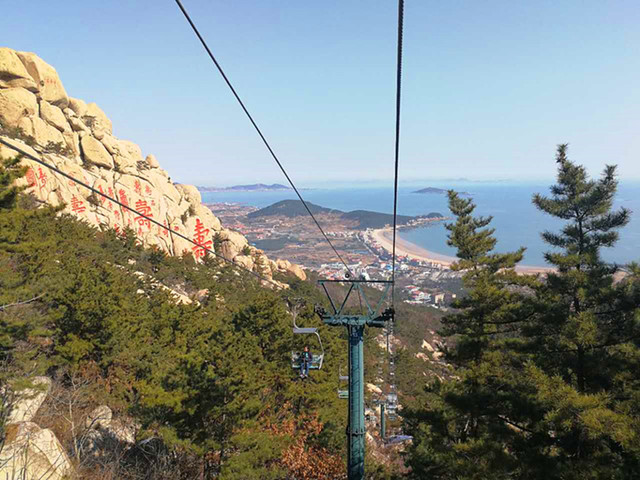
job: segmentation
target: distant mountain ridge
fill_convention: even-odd
[[[346,212],[340,210],[327,208],[308,202],[307,203],[310,211],[314,214],[335,214],[346,220],[353,220],[358,222],[358,228],[364,229],[369,228],[382,228],[393,223],[393,215],[384,213],[364,210],[357,210]],[[303,204],[298,200],[284,200],[275,203],[269,206],[248,214],[248,218],[258,218],[266,216],[273,216],[280,215],[291,218],[295,217],[309,215]],[[397,220],[398,225],[405,225],[415,220],[434,218],[443,218],[442,214],[436,212],[432,212],[426,215],[412,216],[398,215]]]
[[[291,188],[285,185],[279,184],[275,184],[267,185],[269,184],[257,183],[259,184],[239,185],[228,187],[215,187],[197,186],[198,190],[205,192],[235,191],[271,191],[292,190]]]

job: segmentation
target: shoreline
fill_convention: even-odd
[[[449,268],[456,258],[436,253],[423,248],[411,242],[403,240],[398,233],[396,240],[396,256],[406,256],[421,261],[433,263]],[[384,228],[372,230],[372,238],[386,251],[392,254],[392,230],[389,226]]]
[[[406,256],[413,259],[440,265],[446,268],[450,268],[457,258],[433,252],[413,243],[403,239],[398,234],[396,238],[396,256]],[[372,230],[371,236],[380,246],[388,252],[392,254],[392,230],[389,226],[384,228]],[[547,273],[554,270],[552,267],[517,265],[515,269],[518,273],[529,274]]]

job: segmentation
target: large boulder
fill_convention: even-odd
[[[382,392],[381,388],[380,388],[374,384],[370,383],[367,383],[366,386],[367,391],[378,394],[382,394]]]
[[[32,386],[16,393],[16,398],[6,422],[8,424],[31,421],[44,401],[51,387],[51,380],[46,377],[35,377],[32,381]]]
[[[143,158],[141,149],[138,145],[131,141],[125,140],[119,140],[119,143],[124,154],[126,156],[132,161],[136,164],[143,161]]]
[[[64,137],[60,131],[43,120],[40,117],[34,116],[31,120],[33,131],[33,136],[37,144],[45,147],[51,143],[65,145]]]
[[[119,171],[133,175],[139,175],[138,162],[143,161],[141,150],[139,146],[131,141],[123,140],[119,140],[107,133],[100,139],[107,149],[114,157],[115,163]]]
[[[74,97],[69,97],[69,108],[79,117],[84,116],[88,108],[86,102],[80,99],[72,98]]]
[[[30,52],[16,52],[21,61],[36,84],[38,88],[38,94],[40,98],[60,107],[65,108],[69,102],[68,97],[56,70],[50,65],[45,62],[35,54]]]
[[[193,208],[195,215],[202,219],[205,224],[210,227],[216,232],[222,230],[222,226],[220,221],[213,213],[210,209],[201,204],[196,204]]]
[[[77,132],[70,131],[66,131],[62,134],[66,144],[72,151],[74,157],[78,157],[81,153],[79,141],[79,136]]]
[[[80,141],[81,148],[85,162],[106,168],[112,169],[114,165],[113,159],[102,143],[90,135],[84,135]]]
[[[201,204],[202,200],[201,195],[198,189],[194,186],[186,184],[176,184],[176,187],[188,201],[190,203],[195,206]]]
[[[253,257],[242,255],[237,255],[233,260],[234,263],[243,267],[249,270],[252,270],[254,266],[254,262],[252,258]]]
[[[291,273],[302,280],[306,280],[306,275],[303,269],[298,265],[294,264],[287,260],[278,259],[275,263],[279,271],[286,273]]]
[[[113,155],[120,155],[122,148],[120,144],[120,141],[116,139],[116,138],[109,134],[105,134],[100,140],[103,144],[109,153]]]
[[[29,91],[23,88],[8,88],[4,89],[0,89],[0,123],[10,127],[17,127],[22,118],[35,115],[38,111],[38,104],[36,96]]]
[[[160,168],[160,165],[155,156],[156,155],[150,154],[146,156],[146,161],[150,168]]]
[[[135,437],[136,431],[139,426],[129,419],[113,419],[113,415],[111,410],[108,406],[104,405],[93,410],[88,416],[85,422],[85,426],[88,430],[82,440],[82,448],[84,452],[96,457],[111,453],[125,450],[131,447],[135,442]]]
[[[87,417],[85,423],[85,427],[89,429],[106,428],[110,426],[112,420],[113,414],[111,409],[107,405],[103,405],[94,409]]]
[[[74,132],[79,132],[86,133],[90,132],[90,130],[84,123],[80,118],[74,117],[69,117],[68,120],[71,127]]]
[[[292,263],[288,271],[294,275],[301,280],[306,280],[307,276],[303,269],[299,265]]]
[[[27,70],[14,50],[4,47],[0,48],[0,88],[20,87],[35,92],[39,89],[37,87]]]
[[[221,246],[221,254],[227,259],[232,260],[244,251],[244,247],[248,247],[248,241],[242,234],[229,230],[223,230],[220,232]]]
[[[40,103],[40,117],[56,128],[61,132],[70,131],[71,128],[62,110],[58,107],[47,102],[43,100]]]
[[[33,422],[22,422],[7,427],[4,447],[0,453],[0,479],[20,479],[33,480],[37,479],[56,480],[62,480],[69,477],[73,471],[71,463],[64,449],[52,431],[48,429],[42,429]]]
[[[30,146],[25,144],[23,141],[4,136],[0,136],[1,139],[9,143],[14,145],[24,151],[32,155],[37,157],[39,154]],[[5,146],[4,144],[0,144],[0,158],[12,158],[16,156],[16,151],[10,148]],[[18,182],[23,179],[18,179],[17,182]]]

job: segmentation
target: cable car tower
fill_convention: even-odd
[[[364,480],[365,442],[364,366],[363,338],[365,326],[383,328],[388,326],[394,319],[394,312],[393,308],[382,309],[391,286],[393,282],[384,280],[347,280],[318,280],[319,285],[324,289],[330,303],[333,312],[328,312],[320,306],[316,306],[316,312],[326,325],[346,327],[348,332],[348,401],[349,405],[348,414],[347,440],[348,454],[348,480]],[[355,289],[363,300],[366,307],[366,315],[345,314],[344,310],[350,295]],[[325,285],[329,283],[338,283],[349,284],[349,288],[345,297],[338,308]],[[365,283],[374,284],[383,284],[383,289],[381,297],[373,309],[362,288]]]

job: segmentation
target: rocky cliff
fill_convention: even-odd
[[[66,211],[100,228],[111,228],[121,232],[127,227],[134,230],[140,242],[146,246],[156,246],[172,255],[192,254],[197,259],[204,256],[204,250],[171,233],[178,232],[211,249],[215,247],[220,254],[236,263],[269,278],[277,271],[290,272],[303,279],[305,275],[301,268],[285,260],[272,261],[262,251],[248,245],[246,238],[240,233],[225,229],[215,215],[201,203],[200,192],[193,186],[173,183],[166,171],[162,169],[154,155],[144,156],[139,146],[130,141],[118,139],[113,134],[111,121],[98,105],[69,97],[55,69],[33,53],[22,52],[0,47],[0,137],[56,166],[61,170],[165,225],[168,229],[163,229],[33,161],[23,160],[28,169],[23,185],[41,201],[55,206],[63,204]],[[0,157],[14,157],[16,152],[0,144]]]

